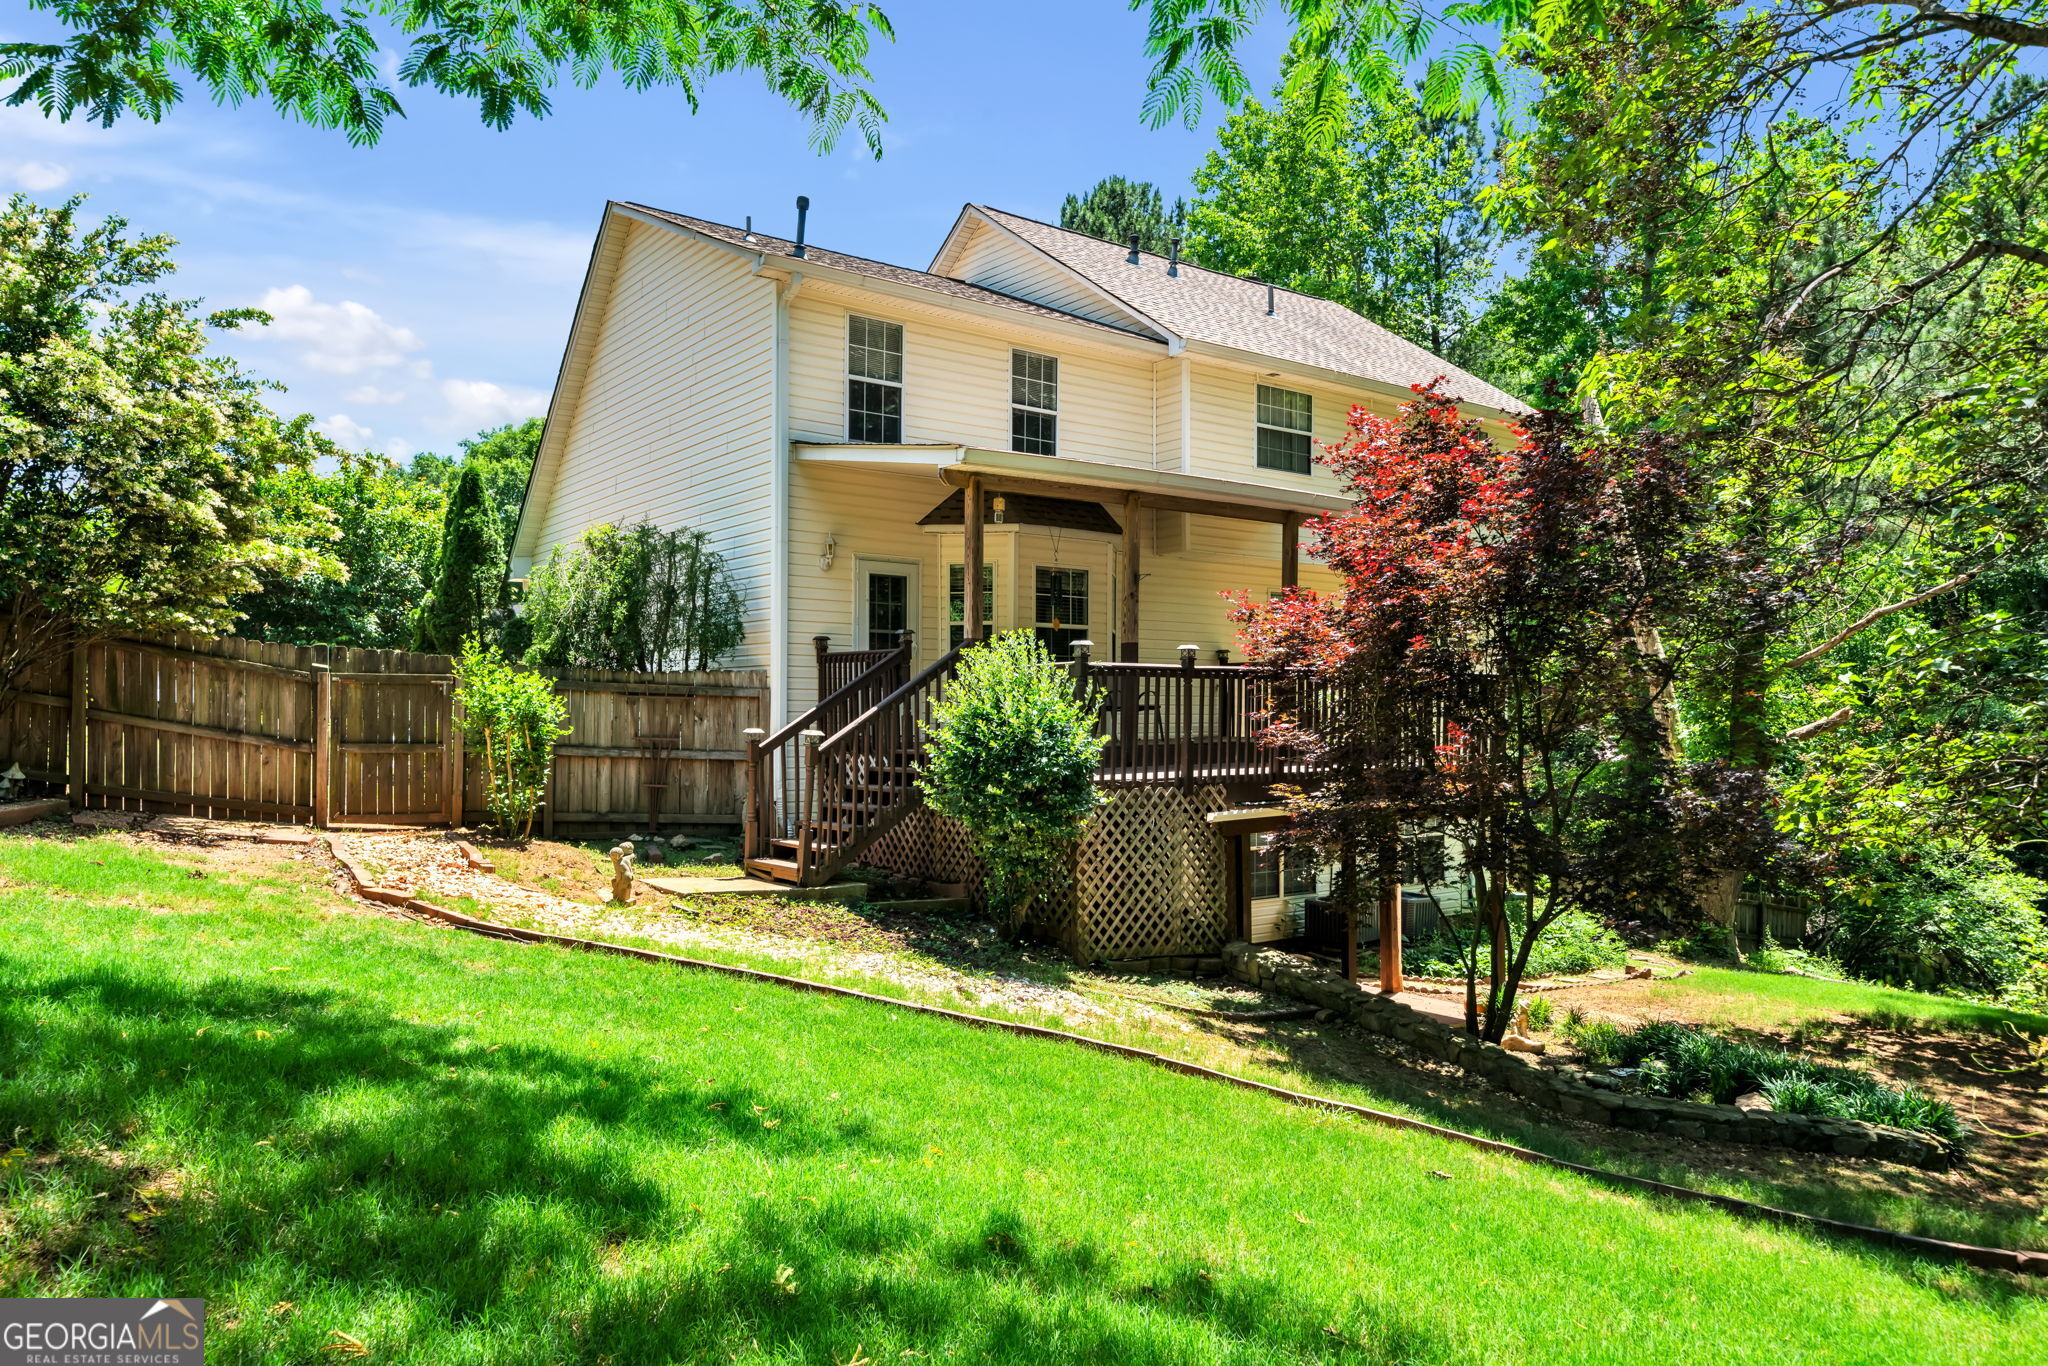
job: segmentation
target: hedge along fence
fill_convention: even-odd
[[[1238,941],[1224,947],[1225,970],[1246,982],[1315,1004],[1374,1033],[1408,1044],[1432,1058],[1457,1066],[1544,1108],[1600,1124],[1682,1137],[1879,1159],[1930,1169],[1946,1168],[1956,1155],[1948,1145],[1929,1135],[1861,1121],[1759,1111],[1627,1093],[1591,1084],[1584,1069],[1484,1043],[1464,1032],[1371,991],[1306,958]]]
[[[18,763],[30,779],[64,787],[73,806],[292,823],[449,825],[484,821],[481,758],[466,754],[451,714],[451,659],[444,655],[179,636],[100,641],[44,666],[27,678],[10,713],[0,717],[0,768]],[[650,800],[663,827],[738,824],[744,806],[745,730],[764,724],[767,678],[760,670],[642,673],[600,670],[544,670],[565,698],[572,728],[556,745],[543,833],[606,835],[651,825]]]

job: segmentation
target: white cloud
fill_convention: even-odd
[[[418,216],[418,233],[430,247],[483,257],[502,271],[522,281],[572,282],[582,279],[591,251],[590,231],[572,232],[544,223],[513,223],[436,214]]]
[[[441,382],[441,394],[448,406],[447,423],[451,430],[475,431],[499,426],[544,414],[549,397],[544,391],[517,386],[502,386],[488,381],[448,379]]]
[[[30,193],[42,193],[60,188],[71,180],[72,174],[68,167],[50,161],[29,160],[0,162],[0,180],[14,185]]]
[[[409,329],[390,323],[366,305],[352,301],[330,304],[317,301],[304,285],[268,289],[257,306],[272,315],[272,323],[267,329],[252,329],[257,335],[304,346],[299,359],[311,369],[331,374],[350,375],[403,363],[407,353],[421,349],[422,341]]]
[[[347,391],[343,395],[345,401],[356,404],[385,405],[401,403],[409,396],[403,390],[384,390],[370,384],[365,384]]]
[[[315,424],[316,429],[338,444],[350,450],[367,450],[373,433],[372,429],[357,422],[345,414],[336,414]]]

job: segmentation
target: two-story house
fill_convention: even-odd
[[[1034,630],[1064,658],[1082,641],[1095,662],[1195,667],[1214,698],[1180,699],[1148,672],[1132,673],[1114,734],[1125,777],[1226,778],[1218,745],[1249,705],[1221,669],[1236,647],[1225,594],[1331,581],[1297,551],[1302,520],[1346,505],[1313,449],[1341,437],[1353,406],[1390,415],[1415,385],[1443,376],[1468,413],[1504,430],[1521,408],[1512,398],[1339,305],[972,204],[963,209],[926,271],[841,254],[806,242],[802,207],[794,241],[626,202],[606,205],[511,555],[515,577],[595,523],[645,521],[706,531],[743,586],[750,616],[740,663],[769,670],[779,734],[763,785],[783,806],[754,820],[759,871],[812,879],[877,839],[902,803],[903,774],[867,756],[855,831],[829,829],[832,798],[804,791],[803,731],[828,755],[859,747],[838,731],[967,639],[1020,627]],[[1178,745],[1166,718],[1179,706],[1196,745]],[[896,663],[850,693],[860,675],[893,654]]]

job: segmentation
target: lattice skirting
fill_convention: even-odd
[[[1083,839],[1078,855],[1073,897],[1073,919],[1061,941],[1080,962],[1218,953],[1227,936],[1227,877],[1224,840],[1205,819],[1207,813],[1229,806],[1223,787],[1188,789],[1161,786],[1130,788],[1116,792]]]
[[[1118,790],[1096,818],[1078,850],[1073,881],[1067,894],[1041,906],[1030,927],[1038,936],[1060,944],[1080,962],[1176,956],[1215,956],[1227,937],[1227,871],[1224,842],[1204,816],[1230,805],[1223,788],[1140,787]],[[936,882],[965,884],[978,900],[982,872],[958,824],[921,806],[875,843],[862,860],[900,875]]]
[[[921,804],[882,836],[863,855],[859,861],[902,876],[930,882],[965,886],[968,896],[978,902],[981,895],[982,868],[959,824]]]

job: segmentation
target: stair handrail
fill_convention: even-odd
[[[793,754],[797,763],[796,771],[785,774],[783,798],[794,797],[799,808],[794,823],[799,832],[808,821],[811,786],[806,780],[809,765],[800,745],[791,745],[808,732],[821,729],[820,720],[836,720],[832,713],[846,709],[875,686],[882,675],[907,667],[913,646],[908,639],[843,686],[772,733],[760,738],[749,737],[746,766],[748,790],[743,845],[746,857],[766,857],[777,830],[776,811],[778,796],[769,770]]]
[[[799,877],[808,879],[833,874],[916,805],[915,793],[897,788],[912,778],[898,763],[912,759],[923,748],[915,714],[920,698],[934,693],[951,677],[966,646],[956,647],[814,747],[810,757],[810,807],[799,854]],[[884,783],[879,777],[886,772],[894,781]]]
[[[913,695],[931,681],[943,681],[938,675],[949,677],[954,672],[959,658],[968,647],[964,645],[954,648],[837,731],[830,733],[817,747],[821,754],[834,748],[859,727],[872,723],[874,719]]]

